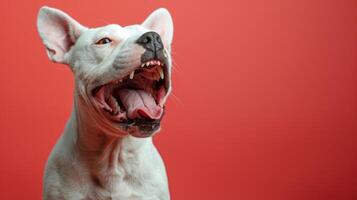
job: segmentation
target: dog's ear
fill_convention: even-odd
[[[173,23],[172,18],[168,10],[164,8],[160,8],[151,13],[147,19],[141,24],[146,28],[152,30],[160,34],[161,37],[165,45],[171,45],[173,37]]]
[[[62,63],[67,64],[66,58],[66,54],[75,43],[84,30],[88,29],[81,25],[65,13],[57,9],[51,8],[45,6],[40,9],[37,20],[37,26],[39,34],[46,48],[49,58],[54,62]]]

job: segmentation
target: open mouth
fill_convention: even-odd
[[[117,123],[130,132],[130,130],[134,130],[134,132],[140,131],[142,136],[150,135],[160,128],[160,123],[164,110],[164,98],[168,91],[168,82],[166,77],[168,76],[167,68],[163,61],[157,60],[150,60],[142,64],[124,77],[118,80],[114,80],[104,85],[95,88],[92,92],[95,100],[95,104],[107,115],[107,117]],[[133,129],[135,126],[137,130]]]

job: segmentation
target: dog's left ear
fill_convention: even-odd
[[[164,8],[159,8],[149,15],[149,16],[141,25],[148,29],[152,30],[158,33],[161,37],[164,44],[168,46],[171,45],[173,37],[173,23],[172,18],[168,10]]]
[[[39,34],[46,48],[49,58],[54,62],[68,64],[66,59],[66,55],[71,48],[79,37],[87,28],[81,25],[65,13],[57,9],[52,8],[44,6],[40,9],[37,20],[37,26]]]

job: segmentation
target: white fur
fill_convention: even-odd
[[[134,66],[140,62],[140,56],[145,50],[133,41],[146,32],[152,30],[157,32],[161,35],[171,66],[170,49],[173,33],[172,19],[168,11],[162,8],[157,10],[150,15],[142,25],[135,25],[124,27],[117,25],[111,25],[95,28],[88,28],[81,25],[62,11],[47,7],[41,7],[37,23],[39,33],[47,50],[48,56],[52,61],[67,64],[72,68],[75,78],[74,109],[63,133],[50,155],[45,169],[43,199],[48,200],[56,200],[60,199],[71,200],[99,200],[103,199],[122,200],[166,200],[170,199],[166,174],[164,164],[152,141],[152,137],[144,138],[134,138],[108,120],[91,102],[89,93],[94,87],[116,78],[125,76]],[[111,44],[98,46],[93,44],[102,37],[110,37],[115,41]],[[112,63],[120,56],[121,70],[113,71]]]

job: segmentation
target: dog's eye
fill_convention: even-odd
[[[110,38],[106,37],[104,38],[103,38],[99,40],[94,44],[99,45],[103,45],[109,43],[113,42],[112,41]]]

